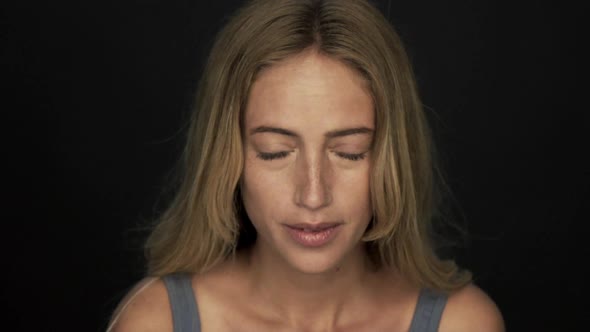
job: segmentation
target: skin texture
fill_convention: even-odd
[[[286,60],[262,73],[252,87],[244,118],[243,128],[245,161],[241,189],[244,206],[258,234],[258,238],[250,256],[250,271],[255,271],[252,277],[254,290],[277,308],[277,314],[297,326],[313,317],[318,325],[327,328],[333,326],[342,312],[350,294],[365,292],[359,285],[366,276],[366,256],[360,240],[371,218],[369,179],[374,120],[373,102],[360,76],[341,62],[319,55],[312,50]],[[322,222],[339,223],[335,238],[323,246],[311,248],[303,246],[290,237],[286,226],[299,223],[317,224]],[[343,293],[342,289],[348,289],[351,293]]]
[[[242,196],[246,210],[259,235],[255,253],[270,263],[304,274],[321,274],[358,259],[363,253],[359,242],[371,218],[371,208],[369,188],[370,154],[374,116],[372,98],[364,88],[363,82],[357,74],[341,63],[326,57],[305,53],[282,63],[262,73],[252,87],[245,115],[244,128],[245,163],[242,184]],[[335,240],[320,248],[306,248],[292,240],[284,228],[286,224],[305,223],[316,224],[322,222],[342,223]],[[289,133],[278,133],[267,128],[280,129]],[[362,128],[362,132],[342,131]],[[337,133],[348,135],[333,136]]]
[[[250,249],[239,252],[236,259],[226,261],[207,273],[193,276],[192,285],[199,308],[202,331],[408,331],[420,290],[395,270],[375,270],[371,268],[360,240],[371,218],[369,182],[374,121],[373,104],[363,80],[352,70],[342,63],[318,54],[311,50],[288,59],[262,72],[252,87],[245,114],[243,131],[245,160],[244,170],[240,186],[245,208],[258,233],[257,243]],[[123,300],[109,331],[173,331],[172,320],[166,288],[160,278],[148,278],[139,283]],[[475,285],[468,285],[449,296],[439,327],[439,332],[504,332],[502,316],[493,301]],[[293,240],[285,229],[285,224],[334,222],[341,223],[337,234],[328,244],[314,248],[305,247]]]

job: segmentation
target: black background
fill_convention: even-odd
[[[1,23],[3,96],[2,102],[5,179],[2,276],[3,330],[42,331],[104,331],[109,314],[130,286],[142,277],[144,264],[141,247],[146,232],[141,230],[164,206],[168,196],[162,194],[168,175],[181,151],[183,132],[197,82],[215,33],[241,1],[130,1],[22,2],[2,4]],[[475,281],[499,304],[509,331],[570,331],[588,321],[585,277],[580,268],[588,262],[587,234],[583,231],[588,209],[587,104],[578,48],[589,39],[579,25],[584,11],[571,5],[532,1],[506,4],[494,1],[375,1],[392,22],[407,46],[455,199],[456,216],[467,224],[471,239],[457,252],[458,263],[474,271]]]

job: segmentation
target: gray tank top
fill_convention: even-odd
[[[201,332],[200,319],[197,304],[194,295],[190,276],[187,274],[171,274],[162,278],[166,286],[171,306],[174,332]],[[437,332],[442,313],[448,297],[444,294],[427,289],[422,289],[420,293],[411,324],[409,332]]]

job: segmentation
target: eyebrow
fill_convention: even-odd
[[[361,134],[372,134],[375,130],[365,127],[356,127],[354,128],[349,128],[330,131],[325,134],[325,137],[329,138],[333,138]],[[300,137],[297,133],[283,128],[266,126],[261,126],[254,128],[250,132],[250,136],[258,133],[273,133],[293,137]]]

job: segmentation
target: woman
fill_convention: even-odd
[[[262,0],[249,2],[228,23],[218,35],[198,90],[196,111],[191,123],[184,155],[184,173],[177,196],[154,229],[146,244],[149,277],[138,284],[122,302],[112,319],[111,331],[504,331],[501,315],[490,297],[470,282],[470,274],[437,257],[428,235],[434,207],[430,136],[416,89],[412,71],[401,42],[385,18],[367,0]]]

